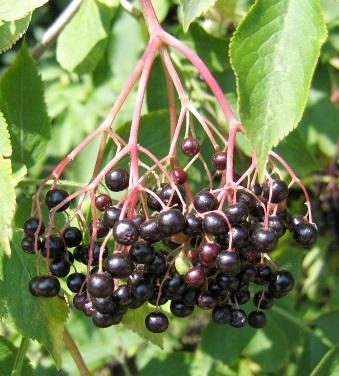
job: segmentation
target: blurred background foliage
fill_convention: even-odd
[[[316,246],[309,250],[298,249],[287,234],[273,256],[279,265],[291,271],[297,282],[294,292],[274,306],[268,314],[268,327],[259,331],[249,328],[218,327],[209,321],[207,313],[198,310],[189,320],[173,319],[170,330],[163,338],[163,350],[157,346],[158,338],[147,341],[135,323],[143,320],[144,312],[138,312],[123,325],[106,329],[95,329],[87,319],[71,310],[66,324],[91,371],[98,375],[184,376],[225,375],[277,375],[316,376],[339,375],[339,193],[338,189],[339,167],[338,157],[339,87],[339,3],[335,0],[321,0],[328,29],[328,38],[323,48],[313,81],[308,103],[301,124],[276,149],[289,162],[311,191],[315,216],[321,235]],[[16,188],[17,202],[13,228],[20,228],[30,212],[31,198],[40,180],[85,136],[97,127],[118,95],[147,42],[147,33],[143,21],[139,15],[137,1],[132,2],[134,9],[133,15],[113,0],[86,1],[78,13],[75,25],[64,30],[57,42],[37,60],[38,70],[43,82],[45,99],[51,126],[49,139],[36,161],[28,166],[27,175],[22,164],[13,162],[13,171],[21,180]],[[236,91],[235,78],[228,59],[228,44],[234,30],[251,5],[250,0],[218,0],[215,5],[192,23],[185,34],[182,25],[182,8],[177,0],[155,0],[156,11],[165,28],[184,41],[199,54],[215,75],[232,105],[236,108]],[[169,141],[163,134],[162,128],[168,120],[167,100],[161,62],[157,59],[153,68],[143,113],[140,142],[149,147],[160,157]],[[30,49],[40,40],[46,29],[58,16],[69,2],[62,0],[50,0],[47,4],[35,10],[24,40],[0,56],[0,68],[2,76],[25,42]],[[50,355],[37,341],[30,341],[22,375],[77,375],[77,369],[67,350],[62,353],[62,371],[57,371]],[[220,116],[213,100],[190,64],[172,50],[172,57],[193,100],[199,108],[210,109]],[[77,186],[89,180],[99,145],[95,142],[67,168],[63,178],[71,185]],[[21,337],[7,322],[0,327],[0,374],[5,376],[15,360]],[[113,125],[122,136],[127,135],[133,108],[135,92],[133,92]],[[249,145],[244,136],[239,141],[238,168],[248,161]],[[303,201],[300,191],[294,190],[292,203],[293,211],[302,212]],[[193,181],[197,185],[202,185],[206,176],[196,167]],[[210,147],[203,142],[203,153],[210,154]],[[84,56],[80,54],[83,45],[91,52]],[[76,43],[80,48],[75,53]]]

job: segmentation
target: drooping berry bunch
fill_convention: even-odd
[[[310,247],[316,241],[317,231],[312,219],[308,194],[303,185],[285,161],[272,152],[265,180],[261,185],[257,183],[258,172],[254,152],[250,167],[239,176],[234,173],[233,163],[236,134],[243,130],[233,114],[219,86],[202,61],[188,48],[161,29],[149,0],[140,0],[152,35],[148,47],[109,114],[101,126],[77,146],[46,178],[35,195],[31,218],[25,222],[22,247],[25,252],[37,254],[39,275],[31,280],[29,288],[32,294],[39,297],[52,297],[62,294],[59,279],[66,278],[68,293],[73,293],[73,306],[92,319],[94,326],[107,327],[119,323],[127,311],[149,303],[155,310],[145,318],[145,326],[154,333],[165,332],[170,322],[161,307],[168,302],[171,313],[179,318],[193,314],[196,306],[204,310],[211,310],[212,320],[219,324],[230,323],[234,328],[248,324],[258,329],[267,325],[264,310],[272,306],[274,299],[282,298],[293,288],[294,280],[290,273],[277,267],[270,255],[287,229],[291,231],[295,240],[303,246]],[[152,63],[158,51],[166,69],[170,115],[170,144],[167,156],[160,160],[149,150],[138,143],[138,132],[143,101]],[[204,112],[195,108],[184,89],[165,45],[175,48],[191,61],[212,91],[229,124],[229,138],[225,139],[222,132]],[[99,134],[102,138],[92,178],[85,186],[70,194],[62,188],[61,175],[69,163]],[[140,80],[129,138],[126,142],[110,128],[112,123],[139,75]],[[280,166],[284,166],[291,178],[290,185],[298,184],[305,194],[307,215],[291,217],[287,210],[289,187],[280,177]],[[205,161],[197,135],[197,127],[201,127],[215,151]],[[208,184],[193,190],[191,168],[195,163],[206,174]],[[106,165],[102,166],[108,138],[115,146],[115,155]],[[253,310],[247,314],[239,308],[253,297]],[[178,118],[173,86],[177,90],[181,106]],[[64,223],[58,225],[57,216],[64,216]]]

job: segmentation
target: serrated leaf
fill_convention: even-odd
[[[64,69],[81,74],[90,72],[95,68],[103,54],[107,45],[108,37],[108,31],[111,19],[114,13],[114,8],[108,7],[101,3],[99,3],[95,0],[84,0],[78,12],[62,32],[58,39],[56,52],[57,56],[57,60]]]
[[[0,53],[4,52],[13,46],[22,36],[26,31],[29,25],[31,18],[31,14],[28,15],[20,19],[13,21],[0,21]]]
[[[12,234],[12,230],[11,225],[15,210],[15,190],[14,192],[15,184],[12,174],[12,167],[10,157],[12,153],[12,149],[6,122],[1,112],[0,113],[0,189],[0,214],[1,212],[0,221],[0,244],[3,248],[6,254],[10,255],[10,241]]]
[[[212,6],[216,3],[216,0],[181,0],[181,2],[183,10],[183,27],[185,31],[187,31],[191,23],[205,12]]]
[[[9,340],[4,337],[0,337],[0,375],[11,375],[12,370],[15,363],[15,361],[18,350]],[[20,376],[34,376],[34,371],[26,356],[23,361],[23,365],[21,371]]]
[[[163,348],[163,341],[164,333],[158,333],[158,334],[148,331],[145,325],[145,318],[149,313],[154,312],[155,308],[152,308],[145,304],[143,306],[137,309],[130,309],[124,316],[123,320],[123,324],[127,326],[131,330],[143,338],[162,348]]]
[[[14,236],[12,244],[12,254],[9,258],[4,256],[3,281],[0,285],[0,296],[5,297],[7,314],[13,322],[18,331],[24,336],[38,341],[43,344],[53,357],[55,361],[57,368],[61,368],[61,352],[63,344],[63,338],[64,324],[67,318],[68,312],[68,308],[66,302],[62,299],[58,297],[48,299],[35,297],[31,295],[28,289],[29,282],[32,277],[36,276],[37,264],[36,266],[37,258],[33,255],[27,254],[22,251],[20,245],[22,235],[21,231],[17,231]]]
[[[22,18],[33,11],[37,8],[43,5],[49,1],[47,0],[14,0],[16,1],[10,0],[1,0],[0,5],[0,20],[9,21],[17,20]]]
[[[43,87],[42,81],[39,75],[34,61],[29,54],[25,45],[9,68],[4,74],[0,82],[0,106],[8,125],[13,150],[12,157],[12,163],[23,164],[29,168],[34,166],[37,162],[41,163],[50,135],[50,125],[44,100]]]
[[[238,28],[231,43],[231,61],[237,77],[240,116],[249,138],[257,154],[259,174],[262,181],[269,151],[290,132],[297,126],[301,118],[307,99],[312,77],[320,51],[321,46],[326,38],[326,28],[322,15],[319,0],[257,0]]]

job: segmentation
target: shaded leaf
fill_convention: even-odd
[[[22,36],[26,31],[29,25],[31,18],[31,14],[28,15],[20,19],[13,21],[0,21],[0,53],[4,52],[13,46]]]
[[[67,318],[68,310],[66,302],[61,298],[57,297],[48,299],[35,297],[30,294],[28,287],[30,279],[36,275],[37,265],[36,266],[37,258],[33,255],[27,254],[22,251],[20,246],[21,238],[21,232],[17,231],[14,236],[12,246],[12,254],[10,258],[5,257],[3,271],[3,280],[0,286],[0,295],[5,298],[7,314],[14,323],[18,331],[23,335],[29,338],[37,340],[44,345],[54,358],[57,368],[61,368],[61,352],[63,344],[63,339],[64,323]]]
[[[326,37],[326,30],[321,11],[319,0],[257,0],[255,4],[240,25],[231,43],[231,59],[237,78],[240,116],[249,138],[257,154],[259,173],[261,179],[263,178],[268,154],[273,147],[298,125],[306,104],[312,77],[320,51],[320,48]]]
[[[328,351],[323,357],[312,372],[311,372],[310,376],[322,376],[324,375],[329,376],[333,376],[338,375],[339,371],[339,346],[336,346]]]
[[[183,27],[185,31],[187,31],[191,23],[205,12],[212,6],[216,3],[216,0],[181,0],[181,2],[183,10]]]
[[[17,57],[3,76],[0,82],[0,106],[7,121],[13,150],[12,159],[12,163],[25,164],[28,168],[33,166],[38,162],[42,162],[45,149],[50,136],[50,125],[44,101],[43,86],[34,61],[29,54],[26,46],[23,46]]]
[[[0,5],[0,20],[7,21],[19,20],[39,7],[40,7],[49,1],[47,0],[14,0],[16,1],[10,0],[1,0]]]
[[[184,353],[180,353],[166,353],[162,355],[157,358],[152,359],[140,372],[140,376],[152,376],[156,375],[169,376],[189,376],[190,374],[189,365],[186,358],[187,358]]]

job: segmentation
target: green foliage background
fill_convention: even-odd
[[[77,375],[77,369],[62,341],[63,327],[67,326],[92,372],[102,375],[248,376],[263,375],[327,376],[339,374],[339,245],[333,248],[334,232],[322,236],[312,250],[300,250],[287,235],[273,255],[278,264],[294,273],[298,285],[292,294],[276,304],[268,314],[269,324],[264,330],[221,328],[209,322],[207,314],[199,310],[190,320],[171,319],[170,331],[164,336],[151,335],[145,331],[143,321],[147,307],[128,314],[123,325],[107,329],[94,329],[89,320],[69,309],[65,301],[56,298],[48,301],[31,297],[27,289],[28,281],[36,272],[34,259],[20,250],[20,228],[30,213],[31,197],[40,181],[82,138],[96,128],[118,95],[147,42],[147,32],[142,19],[133,16],[120,7],[118,0],[83,0],[79,11],[44,55],[35,61],[29,53],[68,2],[63,0],[38,1],[0,0],[0,84],[0,317],[0,375]],[[249,155],[250,143],[264,151],[260,163],[265,164],[265,151],[274,147],[291,165],[312,192],[318,181],[329,181],[327,170],[338,149],[339,31],[339,3],[335,0],[310,1],[306,0],[258,0],[234,38],[229,56],[229,45],[233,28],[241,22],[254,2],[249,0],[154,0],[156,11],[165,28],[182,40],[199,54],[217,78],[231,104],[237,109],[236,71],[238,77],[240,104],[239,112],[251,139],[239,137],[238,146],[244,156]],[[140,141],[160,157],[169,143],[162,130],[168,120],[167,100],[161,62],[156,60],[152,72],[143,113]],[[172,51],[172,57],[195,104],[201,109],[209,105],[217,111],[215,103],[192,67],[180,56]],[[89,180],[99,144],[94,143],[68,167],[63,178],[70,187],[76,187]],[[124,138],[128,133],[135,96],[133,91],[113,125]],[[272,58],[270,62],[254,54],[271,35],[279,37],[281,50],[274,42],[269,48]],[[251,35],[253,27],[262,38],[253,39],[252,51],[242,44]],[[245,80],[249,67],[257,65],[260,69],[265,63],[266,73],[259,69],[250,80]],[[276,59],[281,59],[289,71],[282,77],[276,69]],[[206,176],[195,167],[194,184],[202,184]],[[293,211],[302,212],[302,199],[293,200]],[[203,141],[202,154],[209,155],[211,148]],[[326,36],[323,16],[328,33],[318,61],[319,49]],[[267,30],[267,19],[278,21]],[[274,111],[274,117],[266,117],[267,108]],[[242,169],[244,159],[239,157],[237,168]],[[251,111],[250,103],[256,103],[255,111]],[[314,68],[315,72],[310,89],[310,81]],[[258,82],[265,86],[257,91]],[[290,106],[296,97],[296,107]]]

